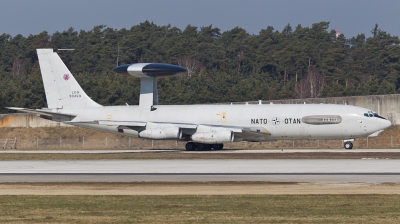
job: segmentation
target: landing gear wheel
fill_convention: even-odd
[[[348,141],[349,142],[345,142],[344,144],[344,148],[348,150],[352,149],[353,148],[353,144],[352,143]]]
[[[186,143],[185,147],[187,151],[194,151],[196,148],[196,144],[193,142],[190,142]]]
[[[214,150],[222,150],[224,145],[222,144],[214,144],[213,146]]]
[[[197,146],[198,150],[203,151],[210,150],[211,149],[211,145],[207,144],[198,143]]]
[[[201,143],[199,143],[197,144],[197,148],[199,151],[203,151],[205,147],[205,145]]]

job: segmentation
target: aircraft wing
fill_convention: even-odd
[[[15,107],[6,107],[6,108],[11,110],[15,110],[32,114],[35,114],[41,118],[56,121],[69,121],[76,117],[76,115],[68,114],[53,112],[48,110],[34,109],[21,108]]]
[[[139,129],[146,127],[147,124],[148,126],[148,122],[138,121],[124,121],[104,120],[98,120],[100,121],[95,121],[99,123],[97,124],[112,126],[118,126],[118,129],[132,129],[136,130]],[[197,125],[195,124],[181,123],[172,123],[157,122],[151,124],[167,125],[171,125],[176,126],[180,128],[189,129],[194,129],[194,131],[197,127]]]
[[[145,128],[148,124],[148,122],[138,121],[119,121],[109,120],[87,121],[83,121],[69,122],[76,117],[76,115],[53,112],[48,110],[34,109],[21,108],[15,107],[5,107],[8,109],[15,110],[32,114],[35,114],[40,117],[45,119],[62,122],[71,123],[90,123],[113,126],[117,126],[118,129],[128,129],[139,130]],[[212,128],[229,130],[235,133],[235,139],[238,139],[246,141],[268,141],[269,137],[272,134],[266,128],[262,127],[252,127],[232,126],[200,124],[205,126]],[[191,135],[195,133],[199,125],[199,124],[187,123],[170,123],[158,122],[152,124],[177,126],[178,127],[184,129],[184,133]]]
[[[229,130],[234,132],[236,138],[241,139],[245,141],[268,141],[271,135],[270,131],[263,127],[250,127],[234,126],[212,125],[202,124],[202,126],[206,126],[210,128],[223,129]],[[148,124],[147,122],[139,121],[126,121],[104,120],[94,121],[102,125],[117,126],[118,129],[128,129],[139,130],[145,128]],[[161,125],[175,126],[184,129],[184,133],[191,135],[195,133],[199,125],[200,124],[186,123],[177,123],[157,122],[153,123],[151,122],[152,125]]]

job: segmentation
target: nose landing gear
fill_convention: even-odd
[[[348,141],[344,143],[344,148],[348,150],[352,149],[353,148],[353,144],[349,141]]]

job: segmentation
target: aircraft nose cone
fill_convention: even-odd
[[[384,129],[389,128],[391,125],[392,127],[392,125],[391,121],[387,120],[385,120],[384,123]]]
[[[114,68],[113,67],[113,71],[119,74],[124,75],[129,75],[128,71],[127,70],[130,65],[131,64],[128,64],[124,65],[118,66]]]
[[[145,75],[152,77],[161,77],[172,76],[187,72],[187,69],[183,67],[175,65],[158,63],[153,63],[145,66],[142,70]]]

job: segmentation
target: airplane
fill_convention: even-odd
[[[103,106],[93,101],[83,90],[67,67],[54,49],[37,49],[39,61],[48,108],[34,109],[11,107],[6,108],[34,114],[42,118],[75,126],[92,129],[115,134],[154,140],[171,140],[187,142],[185,146],[186,150],[222,150],[225,143],[245,141],[252,142],[260,142],[293,139],[343,139],[343,145],[345,149],[352,149],[354,139],[362,137],[374,137],[387,128],[391,126],[391,122],[370,109],[349,105],[323,104],[266,104],[188,105],[158,105],[157,78],[168,77],[185,73],[187,69],[176,65],[157,63],[140,63],[123,65],[115,67],[113,71],[121,75],[139,77],[141,82],[139,105]]]

